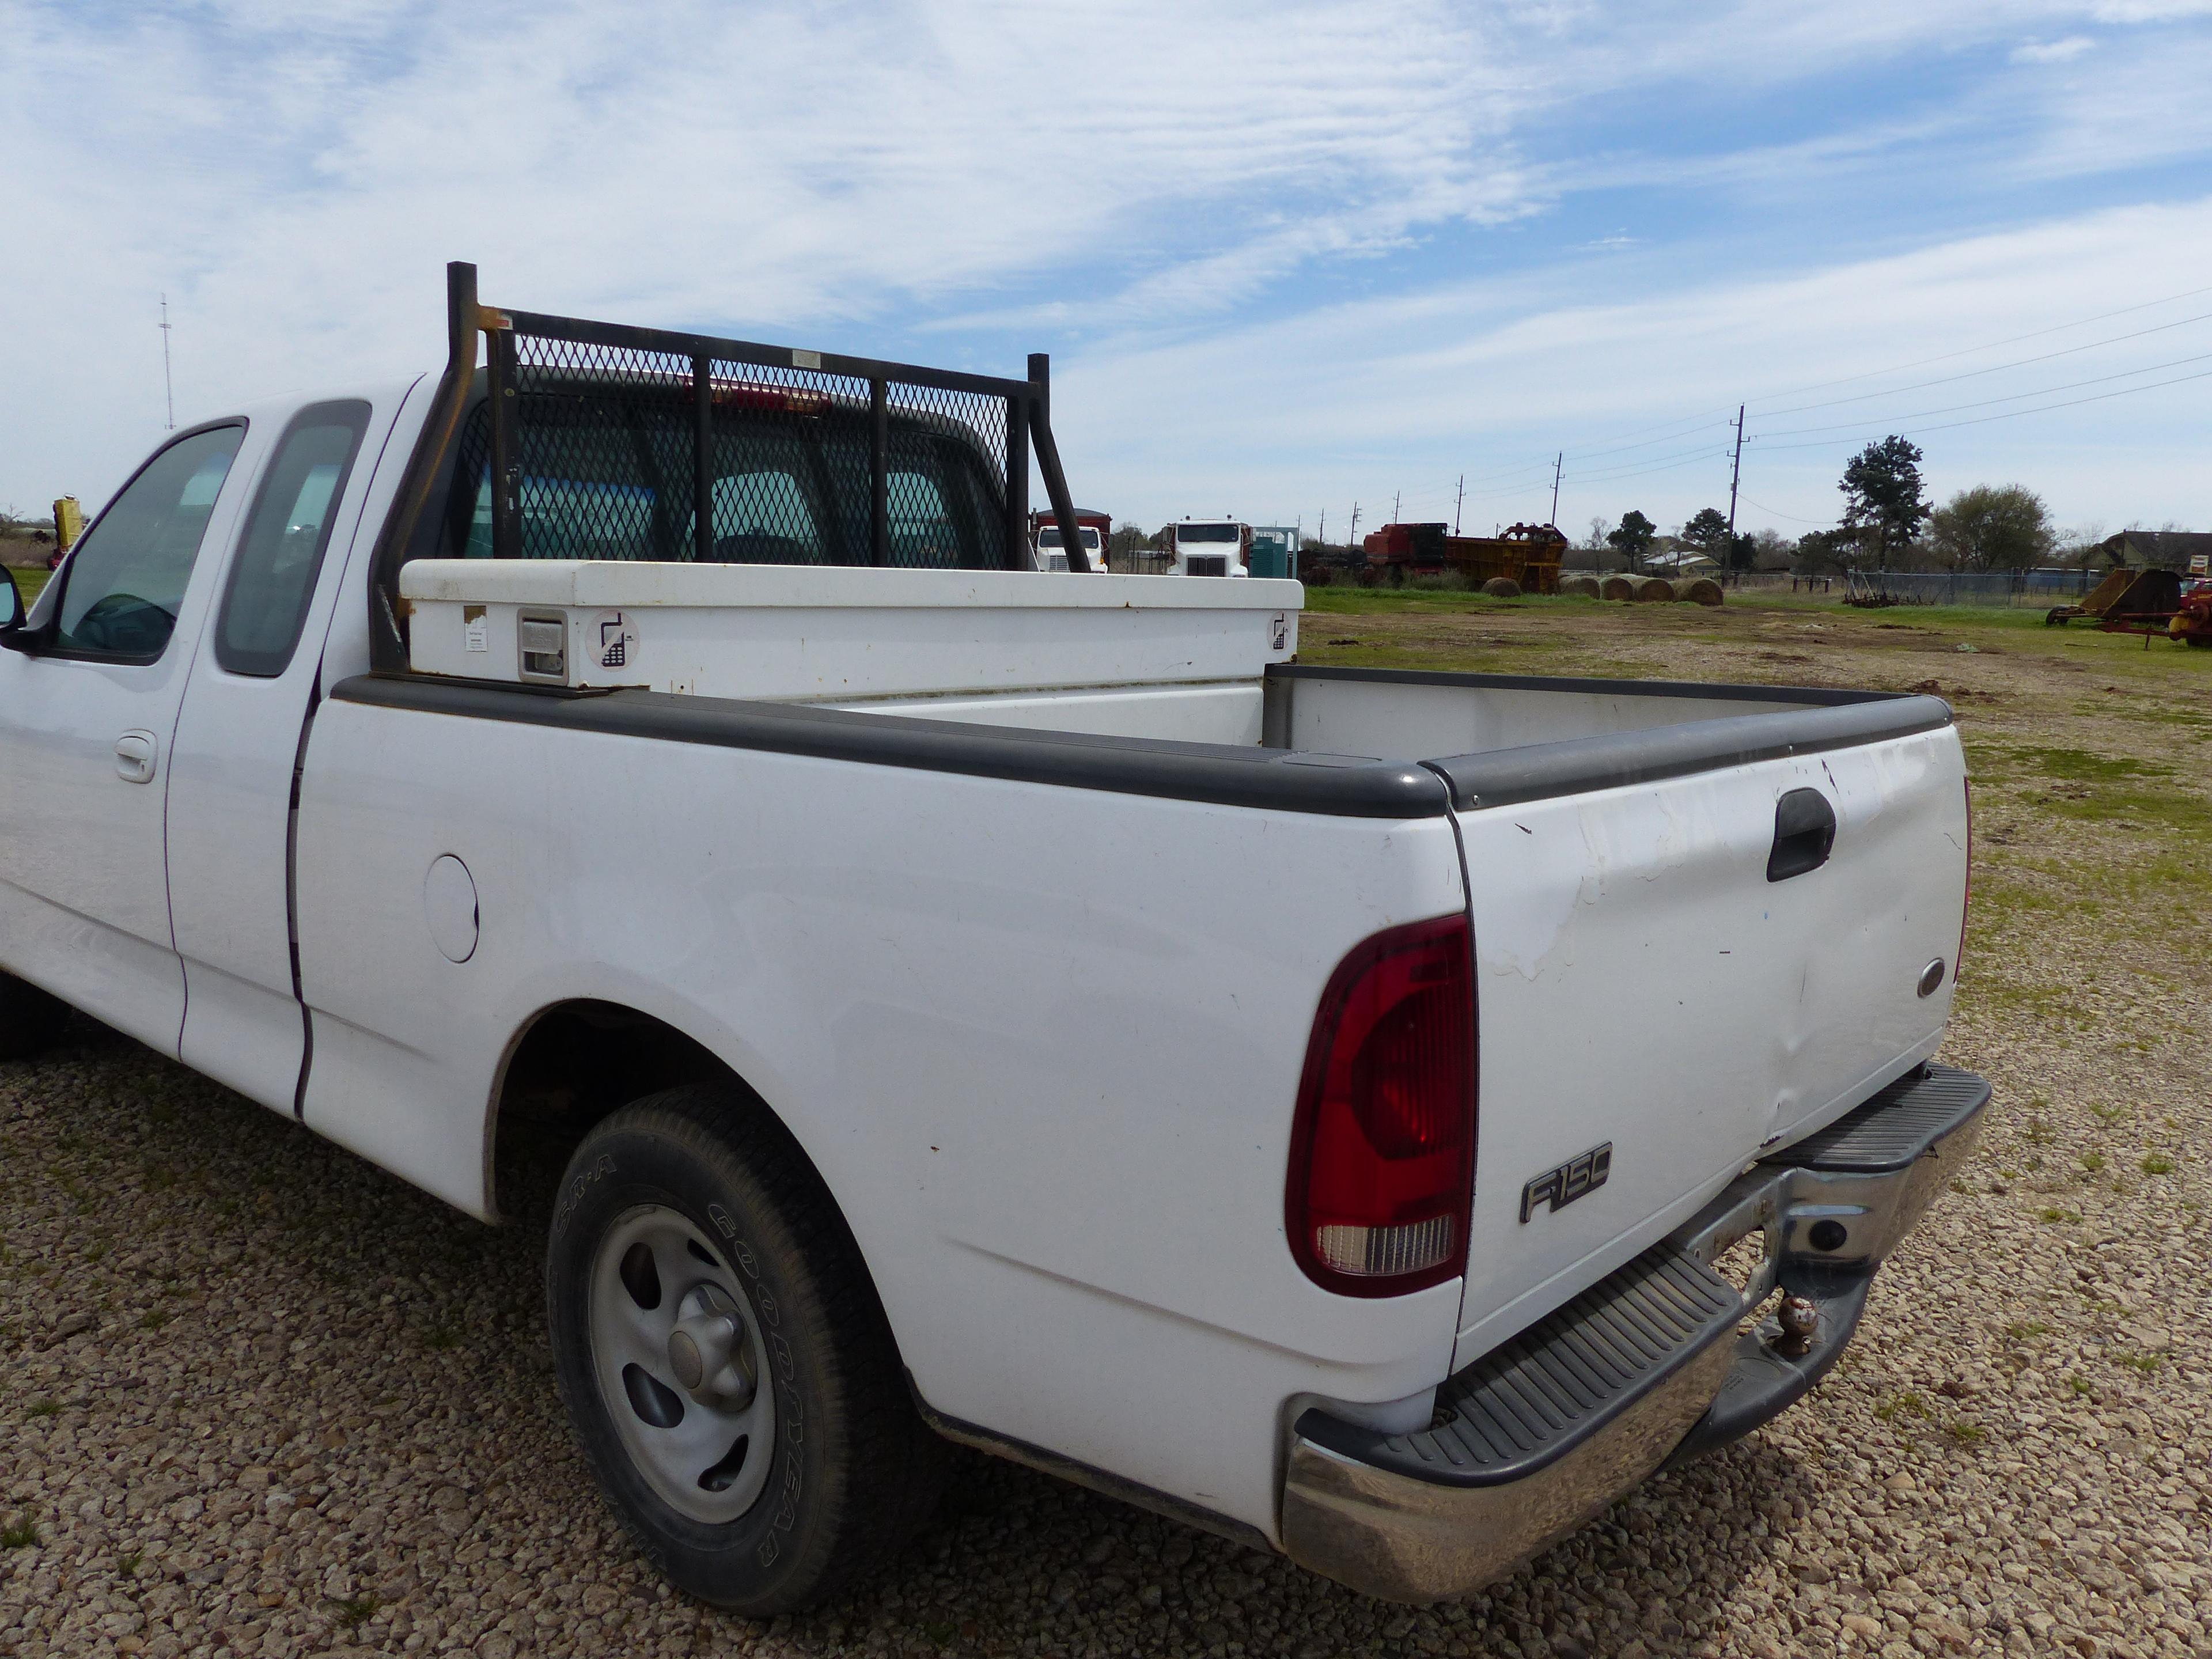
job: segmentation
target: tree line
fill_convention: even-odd
[[[1674,544],[1705,555],[1727,569],[1752,569],[1765,554],[1790,551],[1796,568],[1824,569],[1939,568],[1970,571],[2009,572],[2045,564],[2058,552],[2060,536],[2040,495],[2023,484],[1978,485],[1959,490],[1940,507],[1928,499],[1920,469],[1924,453],[1902,435],[1893,434],[1868,445],[1846,464],[1838,486],[1844,502],[1838,526],[1802,533],[1793,545],[1770,531],[1753,535],[1730,532],[1728,517],[1717,507],[1704,507],[1680,527]],[[1660,539],[1658,526],[1639,510],[1630,510],[1611,528],[1594,519],[1585,548],[1608,546],[1621,555],[1632,570],[1650,558]],[[2073,551],[2081,556],[2097,538],[2088,534]]]

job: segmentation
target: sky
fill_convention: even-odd
[[[473,259],[488,302],[1016,375],[1032,350],[1052,354],[1054,426],[1076,498],[1138,524],[1223,514],[1321,532],[1457,516],[1469,532],[1551,516],[1576,536],[1633,507],[1666,528],[1729,498],[1738,405],[1744,407],[1738,526],[1790,534],[1836,522],[1841,467],[1863,443],[1900,431],[1921,446],[1933,496],[1982,483],[2027,484],[2075,533],[2212,520],[2212,0],[1860,0],[1852,5],[1290,0],[782,3],[200,0],[155,6],[0,0],[0,506],[40,513],[56,494],[102,501],[164,433],[162,295],[179,426],[289,389],[336,387],[440,365],[445,261]]]

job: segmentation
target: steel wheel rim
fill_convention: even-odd
[[[690,1519],[709,1523],[732,1522],[750,1509],[766,1486],[775,1448],[775,1391],[759,1359],[766,1349],[757,1312],[724,1251],[679,1211],[650,1204],[628,1210],[610,1226],[595,1248],[589,1284],[588,1325],[592,1369],[603,1403],[635,1468],[664,1501]],[[681,1322],[694,1331],[719,1316],[740,1332],[730,1346],[735,1370],[749,1359],[756,1386],[743,1404],[679,1372],[670,1346]],[[641,1261],[650,1261],[653,1297],[644,1297]],[[677,1353],[686,1358],[702,1352],[696,1341]],[[733,1368],[726,1364],[716,1374],[726,1380]]]

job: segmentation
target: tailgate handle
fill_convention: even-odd
[[[1827,860],[1833,846],[1837,821],[1831,804],[1819,790],[1808,787],[1789,791],[1777,801],[1775,836],[1765,873],[1770,883],[1784,880],[1818,868]]]

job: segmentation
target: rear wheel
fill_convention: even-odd
[[[777,1123],[736,1091],[694,1085],[635,1102],[595,1127],[572,1158],[556,1203],[547,1262],[549,1316],[561,1393],[602,1490],[649,1559],[682,1589],[757,1617],[817,1601],[891,1559],[934,1497],[947,1449],[917,1419],[888,1326],[856,1247],[816,1171]]]
[[[70,1012],[68,1006],[47,993],[4,972],[0,972],[0,1060],[20,1059],[33,1054],[58,1040]]]

